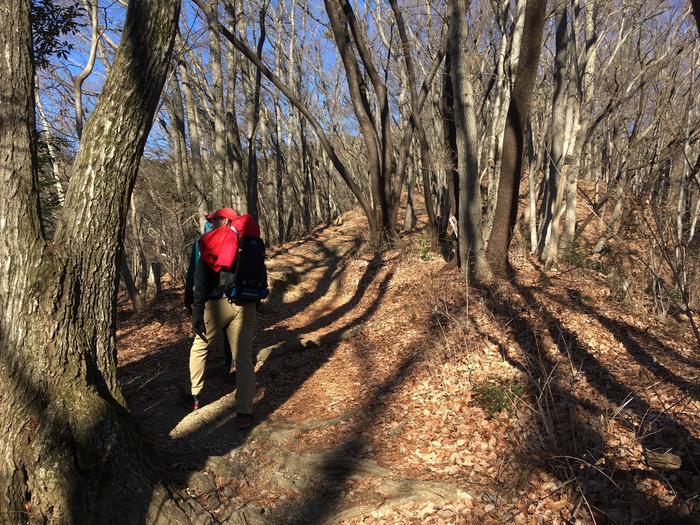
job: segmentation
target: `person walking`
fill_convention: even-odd
[[[193,244],[190,255],[186,277],[184,299],[184,305],[190,314],[192,313],[192,307],[194,300],[194,281],[196,266],[200,259],[199,240],[203,236],[213,230],[213,223],[207,219],[203,233]],[[229,380],[233,379],[232,360],[232,354],[228,338],[224,332],[223,341],[223,349],[225,365],[224,372],[224,379]]]
[[[226,270],[214,271],[201,257],[195,268],[194,279],[194,294],[192,306],[192,329],[195,336],[190,352],[191,409],[195,410],[200,407],[200,393],[204,384],[204,371],[209,343],[219,330],[225,330],[231,349],[236,371],[236,392],[235,397],[237,413],[236,422],[239,429],[249,428],[252,424],[253,402],[255,394],[255,379],[253,349],[253,339],[256,320],[256,302],[249,302],[239,305],[230,301],[221,282],[231,282]],[[238,236],[246,232],[232,224],[240,218],[249,216],[241,216],[232,208],[224,208],[207,215],[206,219],[212,223],[212,236],[218,228],[230,228],[236,232],[234,254],[238,251]],[[258,237],[259,228],[256,224]]]

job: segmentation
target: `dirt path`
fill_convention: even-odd
[[[613,426],[595,434],[607,444],[600,452],[617,458],[624,447],[630,449],[620,461],[631,472],[629,483],[648,482],[648,489],[633,489],[630,497],[649,503],[647,516],[677,502],[669,493],[690,494],[698,472],[691,469],[655,499],[648,495],[662,485],[649,469],[635,479],[644,443],[622,427],[638,428],[644,412],[672,417],[676,439],[668,431],[662,440],[675,446],[683,439],[692,460],[697,444],[697,362],[686,345],[688,340],[646,325],[640,328],[606,310],[586,278],[563,277],[554,287],[542,287],[537,270],[520,261],[528,270],[504,301],[502,291],[466,289],[455,272],[440,260],[421,260],[418,235],[404,240],[403,248],[378,256],[362,250],[364,222],[360,214],[350,212],[336,224],[274,252],[269,265],[274,294],[261,308],[256,347],[260,353],[254,428],[245,433],[234,429],[233,385],[224,378],[220,340],[211,350],[203,396],[205,407],[190,414],[181,398],[188,385],[189,321],[176,289],[161,301],[157,311],[123,321],[119,326],[120,374],[131,409],[142,422],[163,462],[166,481],[197,496],[204,522],[243,523],[513,523],[560,523],[584,507],[575,483],[566,482],[566,470],[542,466],[543,447],[532,431],[545,422],[539,417],[541,394],[524,385],[554,376],[566,352],[581,367],[561,383],[578,380],[582,401],[557,383],[551,402],[571,404],[562,435],[588,419],[578,419],[577,406],[597,405],[586,418],[613,413],[632,391],[634,399],[604,424]],[[532,377],[532,358],[535,348],[549,371],[542,378]],[[504,406],[492,411],[490,384],[500,387]],[[607,515],[636,500],[629,499],[607,504]],[[667,361],[669,352],[687,366],[680,371]],[[598,476],[588,475],[587,482],[611,490]],[[651,395],[646,379],[650,374],[657,382]],[[618,357],[608,349],[623,346]],[[590,447],[582,434],[580,447]]]
[[[288,523],[348,519],[385,511],[397,505],[427,501],[462,503],[471,499],[466,484],[422,480],[402,464],[392,471],[371,459],[371,441],[390,398],[407,381],[422,358],[416,347],[423,337],[398,297],[402,284],[395,276],[401,253],[392,251],[381,258],[361,252],[363,220],[351,214],[334,226],[318,231],[303,242],[291,243],[274,253],[268,266],[274,290],[271,299],[262,306],[256,348],[265,349],[257,369],[256,425],[249,433],[235,430],[233,386],[224,377],[219,340],[212,349],[203,396],[205,407],[190,414],[181,399],[188,382],[189,319],[177,306],[176,295],[162,303],[162,310],[140,320],[132,318],[129,323],[138,326],[120,328],[120,370],[129,404],[164,457],[170,481],[200,497],[201,504],[219,520]],[[389,353],[385,346],[397,344]],[[394,424],[394,435],[402,429]]]

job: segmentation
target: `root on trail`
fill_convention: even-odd
[[[257,363],[263,364],[272,357],[278,357],[290,353],[299,352],[313,348],[318,348],[325,345],[336,343],[350,339],[358,334],[363,326],[359,325],[340,332],[301,338],[285,341],[260,349],[257,354]]]
[[[362,503],[336,513],[324,523],[331,523],[362,516],[382,508],[394,508],[409,502],[456,502],[475,497],[467,489],[447,483],[402,478],[397,473],[370,460],[358,457],[368,438],[363,436],[344,444],[341,452],[338,448],[312,453],[290,452],[290,444],[302,434],[309,431],[328,428],[350,420],[362,411],[356,409],[332,418],[296,424],[282,422],[273,424],[263,423],[252,431],[240,448],[224,456],[210,458],[205,469],[207,479],[194,480],[189,484],[200,488],[199,492],[215,494],[214,479],[224,480],[228,483],[250,485],[253,481],[277,488],[302,498],[333,486],[338,486],[349,480],[372,480],[373,490],[362,494]],[[260,457],[261,452],[269,463],[264,470],[270,474],[261,480],[255,457]],[[253,514],[257,519],[263,518],[258,509],[243,509],[239,511],[247,514],[249,520]],[[241,517],[233,513],[231,518]],[[373,501],[368,506],[367,500]]]

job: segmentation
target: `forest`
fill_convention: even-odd
[[[700,3],[696,0],[250,0],[6,0],[0,19],[0,406],[0,523],[700,523],[700,50]],[[203,408],[191,413],[180,399],[189,386],[190,314],[182,305],[192,253],[213,211],[229,207],[256,220],[265,243],[270,296],[257,306],[255,411],[252,430],[235,429],[235,387],[221,374],[221,340],[214,341],[207,363]]]

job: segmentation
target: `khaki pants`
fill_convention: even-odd
[[[205,304],[204,319],[206,327],[206,338],[211,342],[220,330],[225,329],[231,348],[233,360],[236,365],[236,398],[237,412],[245,414],[251,414],[253,410],[253,401],[255,394],[255,378],[253,358],[253,339],[256,316],[256,304],[252,303],[241,306],[237,306],[231,303],[225,298],[208,300]],[[198,395],[202,389],[204,381],[204,371],[209,344],[196,335],[190,351],[190,369],[191,389],[192,395]]]

